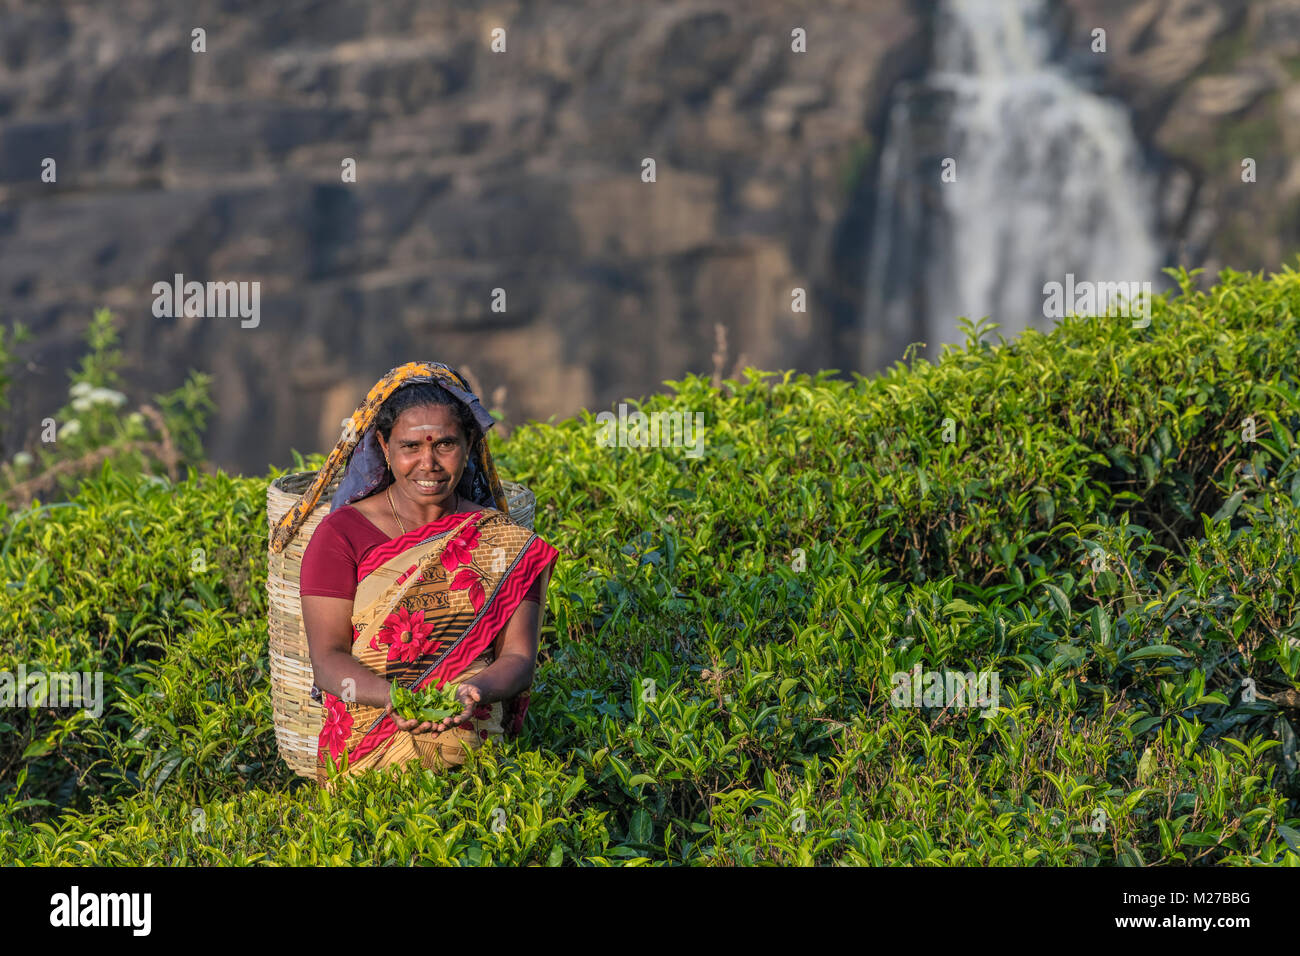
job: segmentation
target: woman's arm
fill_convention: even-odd
[[[301,599],[303,617],[316,686],[344,700],[376,707],[386,707],[390,698],[390,682],[361,664],[351,653],[353,600],[305,594]],[[346,695],[343,682],[346,678],[354,681]]]
[[[540,637],[541,610],[539,604],[531,601],[522,601],[503,629],[501,649],[493,663],[467,680],[482,691],[481,703],[490,703],[511,698],[530,687],[534,676]]]
[[[424,733],[434,728],[433,722],[402,718],[391,711],[391,682],[362,665],[351,655],[352,639],[351,617],[354,605],[352,600],[304,594],[301,600],[315,682],[318,687],[348,702],[383,708],[400,732]],[[343,682],[348,679],[355,682],[351,689],[354,695],[345,694]]]

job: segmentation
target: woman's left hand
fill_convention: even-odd
[[[462,713],[446,718],[432,726],[431,732],[438,733],[469,720],[482,698],[482,692],[477,686],[471,683],[456,684],[456,698],[464,707]]]

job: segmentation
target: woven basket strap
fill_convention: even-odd
[[[321,500],[322,494],[340,468],[347,462],[356,445],[372,425],[380,407],[395,390],[415,376],[428,376],[438,379],[445,379],[468,391],[469,387],[461,377],[426,363],[408,363],[392,370],[373,387],[348,421],[341,436],[307,491],[280,519],[271,535],[269,550],[273,554],[283,551]],[[499,511],[509,514],[508,503],[492,460],[485,433],[480,443],[479,461],[488,479],[493,498]]]
[[[365,625],[357,640],[366,644],[377,633],[383,621],[388,617],[407,591],[440,556],[449,542],[455,539],[466,526],[478,519],[484,512],[473,512],[433,547],[430,551],[402,581],[394,581],[370,606],[379,609],[367,612]]]

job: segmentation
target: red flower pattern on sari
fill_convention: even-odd
[[[387,660],[391,662],[398,661],[410,663],[416,661],[424,651],[428,643],[425,639],[434,630],[434,624],[424,621],[424,611],[413,614],[403,607],[385,619],[384,625],[371,640],[370,645],[372,649],[379,650],[379,643],[389,644]]]
[[[327,708],[327,717],[323,724],[319,739],[320,745],[328,747],[332,757],[337,760],[343,752],[352,730],[353,717],[347,710],[346,705],[341,699],[332,696]]]
[[[529,706],[530,698],[530,692],[526,691],[514,699],[513,706],[507,708],[510,712],[509,717],[509,722],[505,728],[506,733],[511,736],[521,733],[525,715]]]
[[[473,557],[472,552],[479,542],[479,529],[475,526],[470,526],[456,538],[449,542],[443,551],[440,559],[444,568],[449,574],[456,571],[458,567],[470,563]]]
[[[479,612],[485,602],[485,590],[478,575],[471,568],[462,568],[448,586],[452,590],[469,590],[469,597],[475,613]]]

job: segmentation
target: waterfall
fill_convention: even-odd
[[[943,0],[938,6],[932,69],[920,83],[902,85],[889,113],[868,256],[862,359],[865,370],[878,369],[899,359],[908,342],[924,340],[935,357],[941,344],[965,341],[956,319],[989,315],[1008,339],[1030,326],[1050,331],[1056,319],[1043,317],[1045,282],[1075,280],[1156,282],[1163,256],[1154,234],[1154,188],[1124,108],[1087,90],[1061,66],[1050,62],[1053,35],[1044,0]],[[955,182],[941,182],[943,160],[955,159]]]

